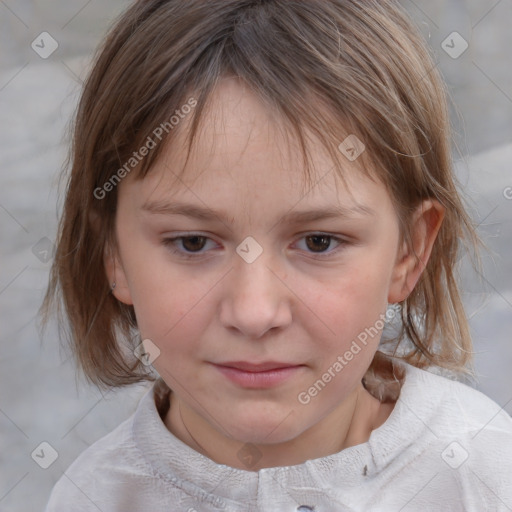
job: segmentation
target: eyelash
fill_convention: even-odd
[[[171,238],[166,238],[162,240],[162,244],[166,247],[170,249],[173,254],[177,254],[186,259],[198,258],[204,254],[204,252],[184,252],[175,248],[176,246],[176,242],[180,240],[195,238],[202,238],[207,240],[211,240],[209,237],[196,233],[189,234]],[[328,234],[320,232],[316,233],[315,232],[302,236],[300,240],[310,237],[325,237],[339,245],[335,249],[328,252],[318,253],[313,252],[309,253],[314,255],[313,259],[326,259],[330,257],[341,250],[344,246],[348,244],[347,240]]]

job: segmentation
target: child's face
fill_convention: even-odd
[[[174,181],[172,171],[181,169],[187,150],[180,131],[177,143],[165,148],[163,156],[142,182],[128,177],[120,184],[117,220],[119,256],[115,266],[116,298],[134,306],[142,339],[151,339],[161,352],[153,364],[181,401],[215,428],[243,442],[279,442],[295,438],[354,396],[378,346],[380,334],[357,336],[376,327],[380,331],[387,302],[402,300],[398,220],[385,187],[364,177],[347,159],[346,174],[352,197],[335,177],[332,162],[318,145],[311,151],[317,171],[316,186],[304,195],[301,185],[302,168],[300,150],[291,148],[272,123],[260,101],[234,81],[225,80],[214,95],[213,118],[207,116],[182,182]],[[298,367],[265,382],[261,374],[250,386],[244,374],[235,382],[216,366],[238,361],[252,363],[277,362]],[[220,220],[213,213],[205,219],[144,211],[144,203],[178,203],[219,213]],[[292,222],[285,217],[305,211],[355,207],[356,202],[368,210],[317,220]],[[200,237],[175,242],[166,246],[163,240],[184,235]],[[345,240],[340,246],[335,240],[312,235],[323,234]],[[251,262],[243,258],[256,256],[259,247],[264,251]],[[320,379],[318,392],[309,390]]]

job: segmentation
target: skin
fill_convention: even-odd
[[[219,463],[248,470],[237,454],[246,442],[254,444],[262,458],[251,469],[297,464],[334,453],[367,440],[392,412],[393,404],[381,404],[360,384],[377,348],[381,334],[369,339],[367,344],[306,406],[297,401],[298,393],[308,390],[366,328],[374,326],[388,304],[405,300],[418,281],[443,218],[443,207],[430,199],[419,206],[413,218],[413,248],[400,244],[398,219],[384,184],[365,178],[355,162],[344,169],[349,191],[330,170],[334,165],[319,144],[313,145],[311,153],[319,179],[307,194],[303,193],[300,151],[283,134],[262,103],[237,79],[224,79],[213,94],[211,112],[203,119],[202,130],[181,181],[172,173],[183,167],[186,151],[184,131],[180,130],[146,178],[137,181],[128,175],[119,186],[116,226],[117,247],[106,250],[105,268],[117,299],[134,307],[142,339],[151,339],[161,352],[153,365],[173,391],[165,426],[183,442]],[[246,389],[231,382],[211,364],[238,360],[257,362],[272,360],[305,365],[287,380],[269,389]],[[228,219],[199,220],[180,215],[154,214],[141,209],[146,201],[177,201],[226,212]],[[341,205],[349,208],[358,203],[374,209],[374,215],[360,214],[295,224],[283,220],[285,213]],[[234,249],[249,235],[263,248],[263,253],[252,263],[245,262]],[[320,233],[343,239],[345,243],[311,241],[311,235]],[[207,239],[178,241],[166,246],[163,239],[192,234]]]

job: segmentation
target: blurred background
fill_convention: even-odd
[[[0,235],[0,512],[31,512],[43,509],[53,485],[80,452],[129,416],[147,387],[141,386],[104,393],[77,380],[71,355],[60,347],[55,322],[51,324],[43,340],[37,330],[36,315],[46,287],[56,233],[57,217],[62,200],[57,194],[57,179],[66,155],[67,140],[65,133],[96,45],[128,2],[117,0],[102,2],[95,0],[0,0]],[[512,413],[512,71],[512,0],[403,0],[403,5],[413,15],[434,53],[436,61],[450,88],[452,120],[457,132],[454,142],[454,157],[462,189],[480,235],[491,251],[484,253],[484,275],[477,275],[463,258],[462,286],[475,344],[478,382],[474,385]]]

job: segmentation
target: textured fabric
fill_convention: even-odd
[[[512,418],[494,402],[479,392],[467,386],[407,365],[406,376],[398,401],[386,422],[372,433],[368,442],[345,449],[338,453],[293,466],[262,469],[256,472],[246,471],[218,464],[189,447],[168,431],[157,410],[153,388],[142,398],[134,415],[109,434],[87,449],[70,467],[54,487],[46,512],[150,512],[181,511],[185,512],[238,511],[256,512],[401,511],[512,511]]]

